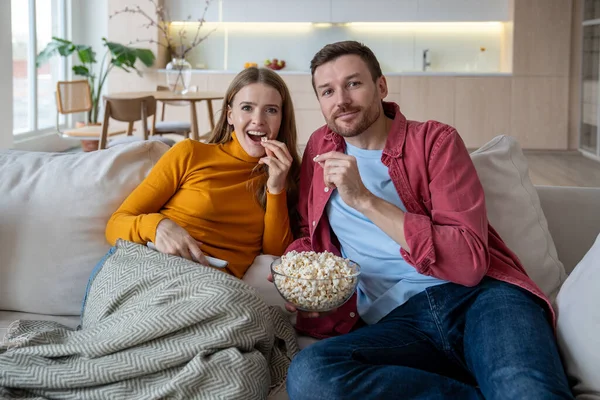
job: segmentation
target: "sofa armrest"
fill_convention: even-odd
[[[549,186],[536,186],[542,208],[548,222],[548,227],[555,244],[560,261],[564,264],[565,269],[568,275],[591,247],[600,231],[600,188],[567,187]]]

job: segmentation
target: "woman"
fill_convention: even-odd
[[[177,144],[162,156],[146,178],[129,196],[109,220],[106,230],[106,238],[113,246],[118,238],[142,244],[153,242],[158,251],[207,264],[204,254],[228,261],[227,271],[240,279],[259,253],[281,255],[293,239],[288,211],[296,210],[298,176],[300,163],[296,147],[296,129],[292,101],[284,81],[274,72],[268,69],[248,68],[239,73],[234,79],[226,92],[220,117],[208,144],[187,139]]]

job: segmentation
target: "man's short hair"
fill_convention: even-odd
[[[323,47],[320,51],[316,53],[312,60],[310,65],[313,89],[316,91],[314,80],[314,74],[317,68],[322,65],[345,55],[358,55],[366,64],[370,72],[374,83],[382,74],[381,67],[374,53],[365,45],[356,41],[341,41],[335,43],[329,44]]]

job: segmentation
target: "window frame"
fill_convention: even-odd
[[[56,132],[56,126],[52,126],[40,129],[38,123],[39,110],[38,97],[38,76],[36,64],[36,58],[39,51],[37,47],[37,9],[36,4],[37,0],[28,0],[29,11],[28,15],[29,25],[27,56],[28,101],[28,122],[29,130],[16,132],[13,125],[12,135],[16,143],[34,137],[45,135],[49,133]],[[58,37],[67,38],[68,34],[68,20],[67,16],[69,7],[68,0],[56,0],[58,13],[57,12]],[[66,80],[67,76],[69,60],[65,57],[59,57],[59,80]],[[67,124],[64,123],[59,126],[63,127]],[[14,103],[14,93],[13,95],[13,105]]]

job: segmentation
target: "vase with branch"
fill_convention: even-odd
[[[209,37],[216,27],[204,35],[200,35],[205,22],[205,15],[212,0],[205,0],[205,4],[202,17],[194,21],[190,15],[186,21],[178,22],[176,26],[171,20],[166,9],[155,0],[147,0],[154,6],[154,13],[149,13],[143,10],[139,5],[126,7],[113,13],[110,18],[126,13],[141,15],[146,21],[142,26],[148,29],[155,28],[158,32],[158,39],[137,39],[129,43],[149,42],[165,48],[173,59],[166,66],[167,83],[170,89],[177,93],[186,93],[190,85],[192,68],[191,64],[186,60],[186,56],[196,47]],[[193,38],[188,36],[186,28],[188,24],[197,24]]]

